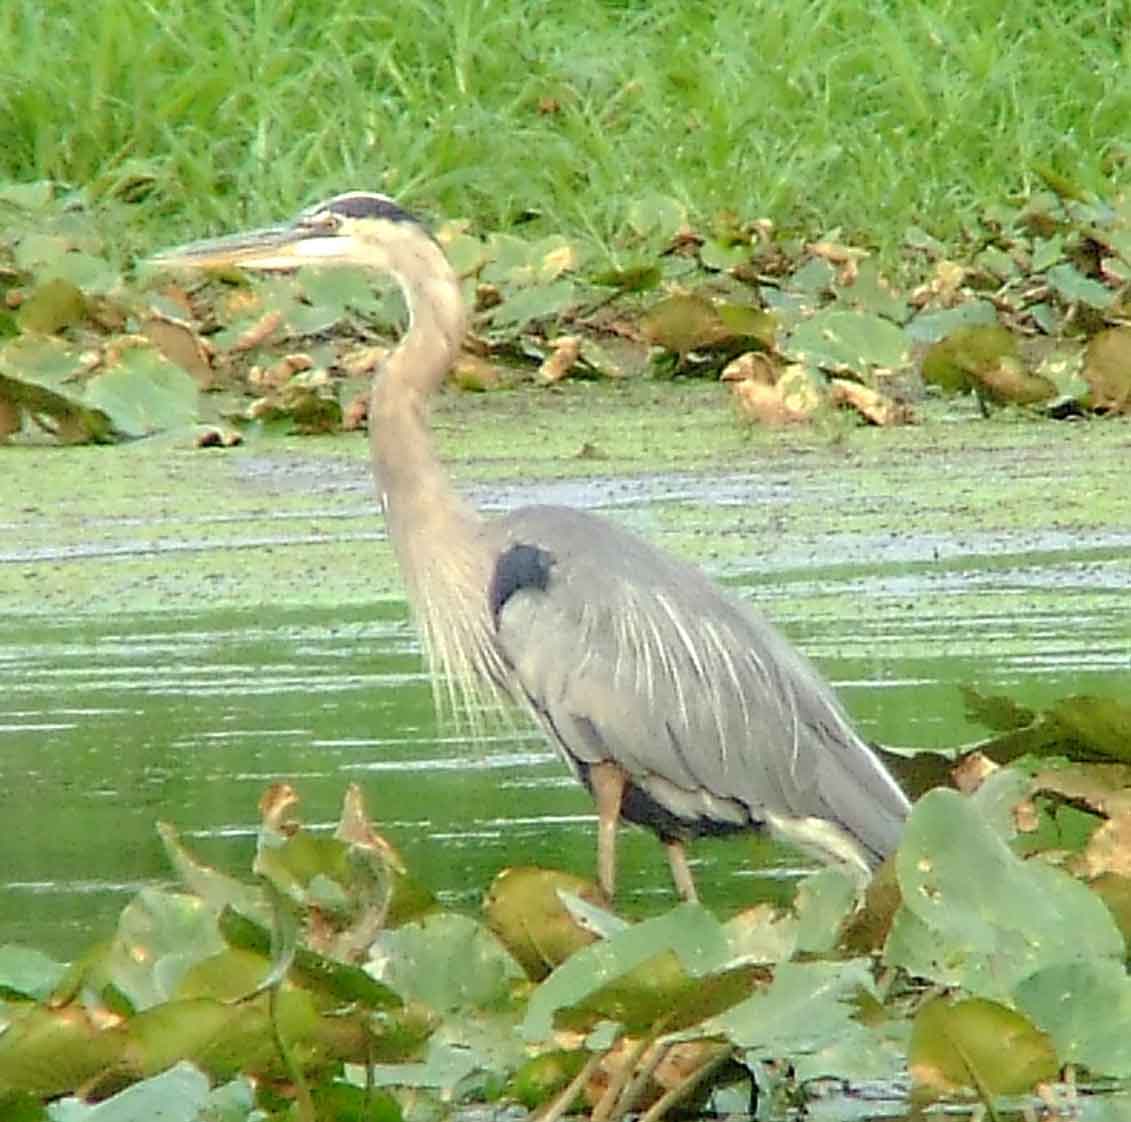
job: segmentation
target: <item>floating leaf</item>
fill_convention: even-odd
[[[438,1011],[464,1009],[471,1007],[492,1008],[509,1002],[513,982],[523,976],[519,966],[490,930],[472,918],[449,913],[439,913],[379,934],[371,950],[371,969],[385,982],[405,998],[419,1000]]]
[[[627,222],[631,229],[642,239],[652,239],[665,243],[671,242],[687,225],[687,212],[683,204],[672,198],[660,195],[652,195],[643,199],[635,201],[628,207]]]
[[[97,1104],[87,1104],[74,1099],[64,1100],[55,1106],[52,1113],[52,1122],[164,1122],[199,1122],[208,1103],[209,1085],[207,1077],[190,1064],[180,1063],[171,1069],[128,1088]]]
[[[44,1000],[52,993],[66,972],[66,967],[37,950],[9,944],[0,946],[0,1000],[6,992]]]
[[[912,318],[905,327],[908,337],[915,342],[932,343],[951,335],[961,328],[982,325],[996,325],[998,321],[997,311],[993,304],[986,300],[966,301],[957,307],[936,311],[924,311]]]
[[[107,1033],[98,1031],[85,1012],[76,1006],[49,1009],[38,1005],[11,1006],[5,1010],[6,1025],[0,1036],[0,1088],[6,1091],[24,1091],[46,1098],[69,1092],[120,1060],[124,1041]]]
[[[700,247],[699,256],[701,264],[708,269],[718,271],[725,271],[747,263],[750,259],[751,251],[748,243],[733,243],[711,238]]]
[[[829,1075],[875,1078],[891,1077],[898,1061],[897,1053],[873,1031],[856,1019],[859,1001],[876,994],[870,964],[865,958],[838,962],[780,963],[769,986],[704,1024],[704,1033],[720,1033],[744,1050],[750,1060],[790,1060],[800,1081]]]
[[[860,375],[867,375],[874,366],[892,370],[909,362],[908,341],[902,330],[887,319],[868,313],[829,308],[817,313],[797,326],[784,344],[783,351],[797,361],[837,371],[846,368]]]
[[[189,375],[163,357],[156,349],[131,347],[111,366],[88,383],[85,399],[86,404],[103,412],[109,417],[115,429],[127,435],[138,437],[189,424],[196,420],[198,396],[197,385]]]
[[[572,281],[563,279],[548,284],[538,285],[516,291],[493,309],[490,314],[492,325],[498,328],[524,326],[534,321],[557,318],[576,305],[577,299],[576,287]]]
[[[1058,1071],[1057,1055],[1049,1038],[1022,1015],[999,1003],[977,998],[952,1002],[938,998],[921,1007],[913,1023],[908,1062],[918,1098],[939,1098],[957,1091],[975,1091],[987,1104],[999,1096],[1031,1092],[1038,1083],[1054,1079]]]
[[[1088,958],[1116,957],[1123,954],[1123,940],[1107,908],[1082,884],[1060,870],[1037,861],[1025,862],[1016,857],[968,799],[951,790],[936,789],[923,796],[913,808],[896,856],[896,867],[903,903],[894,920],[885,953],[887,962],[944,985],[961,985],[973,994],[993,998],[1005,997],[1018,980],[1049,965]]]
[[[836,293],[838,303],[846,307],[853,307],[863,312],[883,317],[899,324],[906,320],[908,312],[908,302],[897,294],[881,273],[875,261],[869,259],[859,262],[851,284],[838,286]]]
[[[46,334],[53,334],[81,321],[85,317],[87,309],[86,299],[80,289],[69,281],[59,278],[55,278],[39,283],[21,304],[16,319],[21,330]]]
[[[600,892],[593,883],[573,875],[553,870],[529,867],[506,869],[496,878],[488,892],[484,907],[487,923],[532,980],[539,980],[576,951],[594,941],[595,935],[578,923],[561,899],[561,892],[568,892],[595,903],[600,900]]]
[[[1040,971],[1023,980],[1016,988],[1016,999],[1020,1008],[1056,1042],[1061,1064],[1082,1064],[1093,1074],[1124,1078],[1131,1076],[1131,1037],[1126,1030],[1131,1018],[1131,982],[1123,965],[1116,961],[1093,960],[1088,962],[1058,964]]]
[[[592,995],[646,963],[670,952],[674,956],[667,967],[669,978],[679,969],[694,979],[725,967],[730,957],[727,937],[716,919],[698,905],[684,904],[665,915],[637,924],[612,937],[593,944],[575,953],[552,973],[533,993],[521,1031],[527,1040],[542,1040],[551,1034],[554,1015],[560,1010],[579,1005]]]
[[[1083,275],[1071,264],[1061,264],[1049,269],[1046,274],[1049,285],[1063,299],[1072,303],[1082,303],[1098,310],[1105,310],[1113,305],[1115,293],[1099,282]]]

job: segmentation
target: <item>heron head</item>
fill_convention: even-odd
[[[148,260],[155,267],[225,268],[236,267],[259,270],[288,270],[305,265],[324,266],[352,265],[380,269],[388,266],[388,247],[406,237],[430,238],[420,222],[391,199],[379,194],[356,191],[338,195],[305,209],[291,223],[193,243],[167,250]]]

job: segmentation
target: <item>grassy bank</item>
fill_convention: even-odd
[[[95,198],[146,201],[120,217],[123,252],[142,251],[176,238],[286,215],[309,200],[348,186],[383,189],[416,204],[496,230],[524,220],[614,246],[631,203],[656,192],[677,197],[701,220],[727,210],[816,233],[835,227],[883,247],[915,223],[948,240],[977,209],[1031,185],[1051,168],[1080,190],[1112,195],[1126,176],[1125,122],[1131,117],[1131,23],[1123,4],[1078,2],[1039,6],[957,0],[926,4],[870,0],[807,0],[714,5],[673,0],[615,3],[597,0],[408,0],[404,3],[171,3],[11,0],[0,9],[0,181],[48,178],[88,188]]]

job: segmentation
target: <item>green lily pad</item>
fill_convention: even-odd
[[[903,902],[894,920],[885,950],[886,963],[946,986],[960,986],[974,995],[1003,1000],[1019,980],[1050,965],[1096,958],[1120,958],[1125,942],[1107,908],[1086,886],[1054,866],[1018,859],[968,799],[951,790],[936,789],[923,796],[913,808],[896,856],[896,869]]]
[[[524,976],[518,964],[485,926],[470,918],[450,913],[437,913],[379,934],[371,949],[370,968],[388,985],[404,997],[421,1001],[438,1011],[466,1009],[470,1007],[489,1009],[509,1004],[514,982]]]
[[[10,944],[0,946],[0,998],[6,993],[15,994],[42,1000],[48,997],[55,989],[66,973],[67,967],[35,949]]]
[[[52,1106],[51,1122],[167,1122],[197,1122],[206,1116],[202,1113],[209,1104],[209,1085],[206,1076],[190,1064],[180,1063],[169,1070],[127,1088],[97,1104],[90,1104],[74,1099],[66,1099]]]
[[[1051,288],[1064,300],[1073,303],[1081,303],[1101,311],[1111,307],[1115,299],[1115,293],[1100,282],[1083,275],[1072,265],[1065,263],[1050,268],[1045,275]]]
[[[84,403],[107,414],[116,430],[130,436],[140,437],[193,423],[197,419],[198,388],[192,376],[167,360],[153,347],[126,349],[114,365],[88,382]]]
[[[999,1003],[975,998],[952,1003],[942,998],[931,1001],[916,1014],[912,1030],[908,1062],[918,1098],[936,1098],[958,1091],[973,1091],[987,1103],[1000,1096],[1028,1093],[1039,1083],[1054,1080],[1059,1068],[1056,1050],[1048,1037],[1019,1013]]]
[[[908,340],[902,329],[883,317],[869,313],[830,308],[818,312],[798,325],[786,340],[783,351],[796,361],[836,371],[846,368],[861,376],[867,375],[873,368],[896,369],[905,365],[910,359]]]
[[[1018,1006],[1056,1042],[1061,1064],[1080,1064],[1094,1074],[1122,1078],[1131,1077],[1131,1037],[1125,1028],[1131,1021],[1131,981],[1122,962],[1093,960],[1088,962],[1064,963],[1037,972],[1022,981],[1015,990]]]
[[[731,957],[729,943],[725,931],[716,919],[698,905],[684,904],[663,915],[632,926],[611,938],[599,941],[575,953],[554,971],[534,992],[529,1002],[521,1033],[527,1040],[543,1040],[552,1033],[555,1013],[580,1005],[594,994],[649,962],[658,963],[661,956],[671,955],[663,969],[679,983],[678,972],[697,979],[726,967]],[[640,979],[643,987],[649,987],[646,971]]]

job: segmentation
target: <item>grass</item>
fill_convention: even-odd
[[[730,211],[745,219],[767,216],[810,237],[835,227],[883,249],[914,223],[951,242],[981,207],[1032,188],[1042,167],[1052,167],[1083,191],[1112,195],[1127,181],[1126,121],[1131,118],[1131,24],[1124,3],[1078,0],[1035,6],[1003,0],[762,0],[716,5],[678,0],[406,0],[391,6],[364,0],[194,3],[189,0],[6,0],[0,17],[0,181],[51,179],[80,187],[97,202],[144,200],[145,207],[107,208],[125,253],[145,251],[170,240],[278,218],[317,197],[348,187],[378,188],[438,214],[470,217],[483,229],[505,229],[521,222],[587,238],[615,256],[631,203],[658,193],[680,199],[699,222]]]

